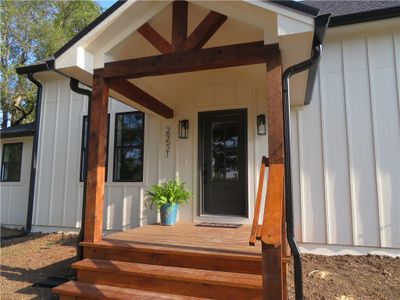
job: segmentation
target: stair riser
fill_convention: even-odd
[[[183,281],[149,277],[141,275],[124,274],[117,271],[111,273],[107,272],[86,270],[78,270],[78,281],[90,283],[94,283],[119,287],[135,288],[137,289],[153,291],[176,294],[190,296],[218,299],[244,299],[249,300],[262,298],[262,291],[255,289],[234,287]]]
[[[211,270],[231,272],[253,274],[262,274],[262,269],[261,260],[254,260],[240,259],[233,257],[217,257],[210,255],[202,255],[200,254],[192,255],[184,253],[164,253],[153,250],[153,252],[142,251],[134,249],[125,250],[109,248],[84,247],[84,249],[84,258],[91,258],[142,263],[191,268]]]

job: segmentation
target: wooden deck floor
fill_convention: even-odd
[[[227,228],[201,227],[195,226],[197,223],[190,223],[182,222],[173,226],[149,225],[121,232],[110,234],[104,237],[103,243],[127,247],[138,247],[142,246],[148,248],[164,248],[189,252],[209,252],[233,255],[238,255],[261,256],[261,248],[259,243],[254,247],[248,244],[251,226],[247,225],[243,225],[238,228]]]

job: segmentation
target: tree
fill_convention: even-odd
[[[15,125],[33,122],[35,118],[36,87],[24,78],[17,75],[15,69],[20,66],[40,61],[50,56],[69,40],[83,29],[101,13],[101,7],[93,1],[82,0],[66,1],[34,1],[2,0],[0,4],[1,34],[1,57],[0,76],[1,84],[0,88],[1,100],[1,127],[5,128],[8,124]]]

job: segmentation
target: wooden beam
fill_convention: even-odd
[[[284,285],[283,275],[282,270],[282,254],[281,247],[271,248],[266,245],[262,242],[262,259],[263,281],[263,293],[262,300],[283,300],[285,295],[283,291]]]
[[[165,54],[173,52],[173,48],[171,44],[162,36],[147,23],[143,24],[138,30],[139,33],[157,49],[163,54]]]
[[[265,63],[266,59],[279,55],[279,44],[264,45],[263,41],[254,42],[209,48],[149,57],[138,58],[121,61],[106,63],[104,69],[104,78],[123,79],[162,75],[187,72],[221,68],[247,65]]]
[[[173,6],[172,27],[172,45],[175,51],[181,51],[183,48],[183,44],[187,37],[187,32],[188,10],[188,5],[187,1],[178,0],[173,2]]]
[[[185,51],[195,49],[199,49],[203,47],[206,43],[223,24],[227,20],[227,16],[218,13],[213,11],[211,11],[202,21],[190,35],[184,43],[183,48]]]
[[[95,70],[93,78],[92,99],[90,106],[88,153],[88,170],[86,184],[86,198],[85,217],[84,242],[100,243],[102,239],[102,224],[103,216],[104,194],[105,169],[106,153],[108,106],[109,90],[108,81],[103,78],[100,70]]]
[[[169,107],[163,103],[146,92],[139,88],[135,85],[126,80],[110,80],[110,88],[122,95],[130,99],[144,107],[168,119],[173,118],[174,114],[174,110]]]
[[[268,135],[269,155],[270,163],[283,163],[284,151],[283,152],[284,142],[283,120],[282,75],[282,68],[280,55],[268,58],[266,66],[267,68],[266,78],[267,92],[267,105]]]

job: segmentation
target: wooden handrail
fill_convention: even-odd
[[[259,224],[259,217],[261,205],[261,201],[264,182],[265,168],[269,166],[269,159],[263,155],[262,159],[261,166],[259,174],[259,181],[257,195],[255,206],[253,221],[251,233],[249,241],[250,246],[254,246],[256,242],[257,238],[261,238],[261,228]]]
[[[264,212],[264,217],[261,235],[261,239],[264,244],[274,248],[278,247],[282,245],[282,232],[284,201],[284,164],[271,164],[269,167],[269,175],[268,179],[266,200]]]

